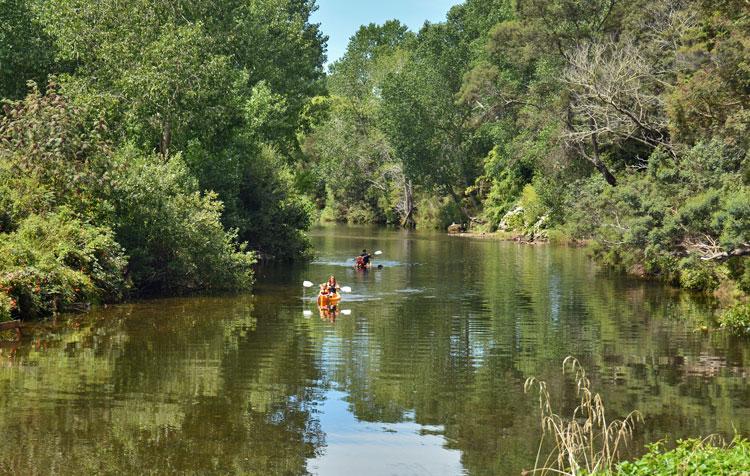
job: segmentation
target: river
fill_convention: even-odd
[[[568,414],[575,404],[575,387],[561,375],[562,360],[570,354],[581,361],[614,417],[638,408],[645,418],[635,434],[634,449],[654,440],[717,433],[750,435],[750,342],[696,329],[713,319],[712,309],[701,300],[656,283],[635,280],[599,270],[582,249],[447,236],[441,234],[342,226],[313,229],[311,236],[318,258],[303,266],[261,268],[254,295],[161,299],[96,309],[38,329],[18,343],[0,344],[0,472],[22,474],[128,474],[515,475],[532,466],[540,437],[536,395],[524,395],[523,384],[529,375],[548,380],[555,409]],[[352,288],[335,316],[320,315],[302,281],[322,282],[330,273]],[[377,262],[384,267],[366,272],[352,270],[350,258],[363,248],[384,251]]]

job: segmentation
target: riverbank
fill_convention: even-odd
[[[469,231],[453,232],[448,232],[448,236],[481,239],[485,239],[514,242],[530,245],[547,244],[552,244],[583,248],[592,244],[592,240],[584,240],[571,238],[562,233],[548,233],[535,237],[523,232],[505,231],[485,232]]]

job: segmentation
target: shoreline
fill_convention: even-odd
[[[530,240],[526,234],[500,231],[496,232],[474,232],[470,231],[466,232],[453,233],[447,232],[446,234],[452,237],[472,238],[498,241],[513,242],[528,245],[544,245],[551,244],[579,248],[587,247],[591,244],[591,240],[553,240],[548,237],[532,239]]]

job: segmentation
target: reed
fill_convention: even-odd
[[[618,460],[620,451],[632,441],[633,431],[638,421],[642,421],[641,414],[637,411],[630,412],[624,419],[607,420],[604,403],[600,394],[591,391],[591,383],[578,360],[569,356],[563,362],[563,374],[573,374],[579,403],[571,417],[567,418],[555,413],[552,408],[549,391],[546,383],[533,377],[527,379],[524,385],[525,394],[538,389],[541,428],[542,434],[533,471],[523,472],[528,475],[534,474],[579,475],[611,472]],[[542,453],[547,439],[552,439],[552,450],[543,460]]]

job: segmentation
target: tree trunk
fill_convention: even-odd
[[[401,226],[404,228],[416,228],[416,223],[413,216],[414,210],[413,185],[411,180],[405,179],[404,182],[404,204],[405,214],[402,220]]]
[[[162,135],[160,139],[160,151],[164,159],[167,160],[169,153],[169,148],[171,144],[171,124],[168,122],[164,122],[162,129]]]
[[[608,169],[606,165],[600,158],[599,147],[596,132],[591,137],[593,156],[591,157],[591,161],[595,167],[603,176],[609,185],[616,186],[617,184],[616,178],[614,176]]]

